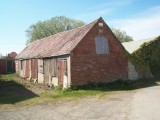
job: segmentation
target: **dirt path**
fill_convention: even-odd
[[[159,111],[160,105],[160,86],[152,86],[154,87],[150,87],[142,89],[136,91],[128,92],[121,94],[115,95],[109,98],[101,98],[98,96],[94,97],[84,98],[80,100],[69,102],[64,102],[57,104],[38,105],[34,106],[19,107],[10,109],[0,109],[0,120],[53,120],[159,120],[160,116],[160,109]]]

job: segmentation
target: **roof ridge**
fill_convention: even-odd
[[[124,42],[121,44],[125,43],[129,43],[142,41],[153,40],[159,36],[154,36],[156,37],[144,38],[146,39],[135,40],[127,42]]]
[[[149,43],[155,41],[157,37],[151,37],[153,38],[144,39],[135,41],[127,42],[122,43],[122,44],[128,52],[132,54],[133,52],[138,50],[142,44],[143,45],[145,43]]]
[[[65,32],[69,32],[73,30],[79,29],[83,27],[85,27],[97,21],[98,21],[98,19],[92,22],[79,27],[75,28],[65,31],[60,32],[53,35],[59,34]],[[50,37],[49,35],[48,37]],[[52,36],[52,35],[51,34],[51,36]]]
[[[16,58],[19,59],[32,58],[36,57],[45,57],[46,55],[53,56],[57,55],[70,54],[70,53],[84,38],[88,33],[97,23],[101,18],[98,19],[90,23],[77,28],[66,31],[60,32],[41,39],[39,39],[29,44],[20,52]],[[38,55],[40,53],[42,54],[39,56]]]
[[[88,24],[75,28],[65,31],[62,31],[52,35],[39,39],[36,40],[28,44],[27,46],[39,41],[46,40],[44,39],[49,38],[62,33],[65,33],[76,30],[90,25],[91,23],[92,25],[95,21],[95,24],[101,17],[100,18]]]
[[[99,18],[96,20],[87,25],[93,24],[88,31],[86,33],[82,38],[81,40],[86,36],[90,30],[92,29],[94,25],[95,25],[99,20],[102,19],[102,17]],[[70,50],[70,52],[73,51],[76,46],[79,44],[80,41],[77,44],[72,50]],[[94,24],[93,23],[94,23]]]

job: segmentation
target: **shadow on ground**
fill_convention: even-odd
[[[26,100],[34,97],[38,97],[38,95],[37,95],[23,86],[23,85],[11,80],[9,81],[2,80],[0,76],[0,104],[14,104],[18,102]]]
[[[144,88],[153,86],[157,86],[159,85],[158,82],[160,82],[160,78],[159,77],[157,78],[148,79],[144,79],[133,81],[129,80],[131,81],[118,80],[114,82],[110,83],[97,83],[99,84],[92,83],[88,83],[88,84],[83,86],[79,86],[73,87],[73,89],[78,90],[80,89],[85,90],[93,90],[108,91],[117,91],[117,90],[119,91],[123,90],[121,91],[128,90],[134,90]]]

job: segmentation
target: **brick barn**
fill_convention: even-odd
[[[17,54],[16,52],[12,52],[6,56],[3,57],[3,55],[0,59],[0,74],[13,73],[15,72],[15,58]]]
[[[58,85],[64,88],[68,87],[71,85],[75,86],[82,85],[89,83],[104,83],[112,81],[119,79],[128,79],[128,62],[124,47],[123,47],[119,41],[112,32],[111,30],[101,17],[98,19],[91,23],[81,27],[67,31],[61,32],[57,34],[41,39],[29,44],[25,49],[20,52],[16,58],[18,63],[18,71],[20,76],[23,77],[37,79],[38,83],[42,83]]]

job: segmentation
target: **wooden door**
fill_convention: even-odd
[[[31,62],[31,77],[35,79],[39,78],[38,77],[38,60],[36,59],[32,59]]]
[[[28,78],[29,78],[29,60],[26,60],[26,64],[25,77]]]
[[[13,71],[13,61],[11,60],[7,60],[7,73],[12,73]]]
[[[49,79],[50,69],[50,59],[45,59],[44,62],[44,83],[48,84],[49,83]]]
[[[63,78],[67,78],[63,76],[67,76],[67,61],[65,60],[58,60],[58,82],[59,86],[63,88],[64,86],[65,88],[64,83],[64,79],[66,84],[66,79]]]

